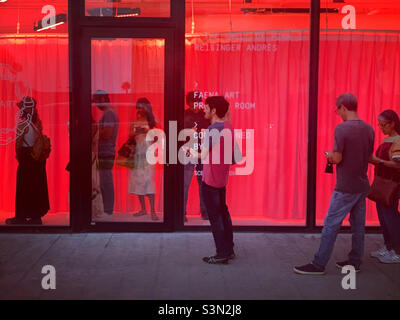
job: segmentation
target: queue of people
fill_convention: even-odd
[[[320,275],[325,273],[325,268],[332,254],[337,236],[344,219],[349,213],[352,235],[352,245],[347,259],[336,263],[338,269],[351,264],[359,272],[364,254],[366,203],[367,196],[375,202],[383,235],[383,247],[369,254],[383,263],[400,263],[400,215],[398,207],[400,195],[400,121],[396,111],[386,110],[378,115],[378,125],[385,137],[374,154],[374,144],[375,134],[371,126],[359,118],[357,98],[349,92],[337,97],[335,113],[344,121],[335,128],[333,150],[325,152],[328,163],[335,165],[337,174],[335,187],[324,223],[320,246],[311,263],[294,267],[295,273]],[[188,108],[185,112],[185,128],[197,134],[207,129],[201,143],[196,146],[185,147],[186,155],[201,165],[185,164],[184,196],[185,222],[188,193],[194,169],[203,172],[197,176],[201,215],[203,219],[209,219],[217,253],[202,259],[209,264],[225,264],[235,258],[232,223],[226,200],[226,189],[231,161],[224,161],[224,145],[229,142],[220,134],[215,137],[209,133],[227,131],[233,136],[233,128],[230,120],[229,103],[223,96],[208,97],[203,108],[199,107],[202,101],[189,92],[186,98]],[[49,140],[43,133],[43,129],[33,97],[24,97],[18,104],[20,111],[15,152],[18,160],[15,217],[6,220],[6,224],[42,224],[41,218],[50,210],[46,172],[46,161],[51,149]],[[114,184],[112,171],[115,161],[119,119],[106,91],[99,90],[94,93],[92,102],[103,113],[98,123],[93,123],[92,138],[92,189],[93,217],[111,216],[114,212]],[[129,132],[129,140],[132,147],[132,162],[129,175],[129,193],[137,196],[141,209],[133,217],[147,216],[145,197],[149,199],[151,219],[155,221],[159,220],[155,208],[155,166],[147,161],[146,152],[153,141],[147,141],[146,136],[150,129],[159,127],[149,100],[143,96],[135,102],[136,118],[132,120]],[[369,163],[375,166],[373,183],[371,188],[367,173]],[[221,159],[222,163],[213,163],[212,158]],[[210,161],[202,162],[208,156]],[[233,157],[234,144],[231,148]]]
[[[336,101],[336,113],[344,121],[335,128],[333,151],[325,151],[328,162],[336,165],[337,171],[336,184],[324,223],[320,247],[311,263],[293,267],[295,273],[307,275],[321,275],[325,273],[325,268],[332,254],[337,235],[344,219],[349,213],[352,235],[352,242],[351,249],[346,260],[336,262],[336,266],[340,269],[349,265],[359,272],[364,254],[364,245],[366,206],[366,197],[375,199],[379,218],[384,237],[384,246],[376,252],[369,253],[373,257],[378,258],[381,263],[400,263],[399,239],[400,217],[398,206],[400,191],[398,187],[391,190],[375,190],[373,195],[367,175],[368,163],[375,165],[375,179],[383,178],[395,182],[395,186],[400,184],[400,163],[397,156],[400,151],[400,123],[398,115],[392,110],[386,110],[378,116],[379,129],[387,136],[374,154],[374,132],[371,126],[359,118],[358,111],[358,103],[356,97],[350,93],[346,93],[339,96]],[[387,203],[379,194],[385,195],[390,192],[394,192],[391,202]],[[378,188],[384,188],[384,184]]]

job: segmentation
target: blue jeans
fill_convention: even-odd
[[[394,249],[397,251],[400,251],[400,214],[398,209],[400,194],[400,189],[393,205],[391,206],[385,206],[376,202],[376,205],[378,216],[382,230],[385,244],[389,250]]]
[[[233,232],[231,219],[226,202],[226,188],[216,188],[208,185],[203,182],[202,185],[202,189],[204,198],[204,202],[206,207],[216,248],[216,254],[222,257],[226,257],[233,253],[233,249],[234,245],[233,240]]]
[[[201,189],[202,181],[202,177],[203,165],[201,164],[188,164],[184,165],[184,202],[185,216],[186,214],[186,210],[188,198],[188,194],[193,175],[193,171],[195,170],[195,172],[197,180],[199,192],[200,206],[201,216],[205,218],[207,217],[207,211],[204,202],[202,188]]]
[[[103,201],[104,208],[104,212],[110,215],[113,214],[114,206],[114,191],[113,172],[112,170],[114,162],[114,158],[99,158],[99,171],[100,185]]]
[[[334,191],[332,195],[330,204],[326,218],[325,218],[320,247],[313,260],[313,265],[318,268],[324,270],[331,256],[337,236],[343,221],[350,211],[350,218],[349,218],[352,234],[352,249],[348,256],[348,262],[357,268],[360,266],[364,252],[365,219],[366,215],[366,199],[367,193],[361,193],[353,194]]]

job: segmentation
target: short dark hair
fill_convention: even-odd
[[[93,93],[93,98],[92,100],[97,102],[101,100],[106,101],[104,102],[110,103],[110,99],[108,93],[104,90],[97,90],[97,91]]]
[[[186,104],[188,105],[192,102],[202,102],[202,100],[199,96],[195,97],[195,92],[193,91],[191,91],[186,94]]]
[[[213,97],[208,97],[205,102],[205,103],[209,105],[210,109],[210,112],[212,109],[216,109],[216,113],[219,118],[223,118],[226,114],[229,108],[229,102],[222,96],[211,96]]]
[[[357,98],[351,93],[343,93],[337,98],[336,102],[336,106],[339,107],[342,105],[346,107],[349,111],[357,111],[358,105]]]

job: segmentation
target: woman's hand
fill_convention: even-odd
[[[380,164],[381,160],[381,159],[374,155],[372,155],[369,161],[371,163],[375,165],[376,165]]]

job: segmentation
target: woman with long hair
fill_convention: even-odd
[[[394,160],[393,154],[400,151],[400,121],[398,116],[394,110],[384,110],[378,117],[378,125],[383,134],[387,136],[381,143],[371,161],[375,166],[375,176],[379,176],[384,178],[393,180],[400,183],[400,163]],[[398,209],[400,194],[400,189],[392,205],[386,206],[377,202],[376,207],[383,234],[384,242],[384,246],[375,252],[371,252],[371,256],[376,258],[383,263],[400,263],[400,214]]]
[[[46,169],[46,160],[37,160],[33,158],[32,153],[35,142],[42,134],[43,127],[36,108],[37,102],[31,97],[24,97],[17,105],[20,110],[19,121],[17,128],[17,138],[15,147],[16,155],[18,162],[16,187],[15,210],[15,217],[6,220],[6,224],[42,224],[41,218],[49,211],[49,202]]]
[[[134,138],[136,142],[134,157],[134,167],[130,170],[129,189],[129,193],[137,195],[141,206],[141,210],[132,216],[137,217],[147,215],[147,212],[145,204],[145,196],[149,198],[151,213],[151,219],[155,221],[159,220],[155,210],[155,165],[148,163],[146,156],[146,152],[151,142],[146,141],[146,135],[148,131],[156,127],[156,122],[150,101],[146,98],[139,98],[136,103],[136,118],[132,123],[130,129],[130,137]]]

